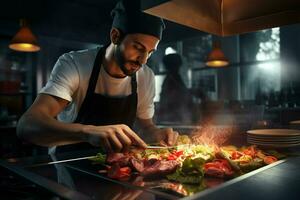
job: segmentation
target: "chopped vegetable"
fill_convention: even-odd
[[[179,157],[183,155],[183,151],[179,150],[181,151],[175,151],[170,154],[167,159],[168,160],[175,160],[179,158]]]
[[[203,165],[205,162],[206,161],[201,158],[197,158],[193,159],[190,157],[188,157],[183,161],[182,166],[182,167],[177,169],[173,174],[167,175],[167,178],[170,180],[176,181],[181,183],[196,184],[201,182],[202,181],[203,173]]]
[[[121,167],[118,165],[113,165],[112,167],[108,167],[108,175],[107,173],[108,177],[109,177],[113,179],[117,179],[122,180],[129,178],[131,174],[131,168],[129,167]]]
[[[191,144],[191,139],[187,136],[180,136],[176,147],[172,148],[158,149],[132,149],[128,152],[124,153],[117,153],[106,155],[99,153],[92,160],[97,163],[105,164],[107,167],[107,175],[111,178],[121,180],[125,180],[131,177],[131,171],[133,171],[144,177],[151,176],[165,177],[172,182],[167,182],[181,187],[183,193],[193,193],[193,191],[189,192],[183,188],[183,184],[192,184],[192,190],[198,190],[200,185],[203,185],[203,176],[210,176],[210,178],[216,178],[219,180],[228,178],[232,178],[271,163],[275,162],[279,159],[286,157],[276,151],[262,151],[255,146],[251,146],[238,148],[234,146],[216,147],[216,146],[201,144]]]
[[[105,164],[106,160],[107,155],[106,157],[106,155],[101,153],[97,153],[95,157],[90,160],[94,161],[96,163],[101,164]]]
[[[265,156],[263,160],[265,164],[270,164],[277,161],[277,158],[273,156]]]
[[[241,158],[238,156],[235,157],[231,156],[232,159],[230,159],[230,154],[225,151],[221,149],[221,151],[219,153],[220,157],[226,159],[234,170],[236,171],[240,171],[240,167],[238,165],[234,160],[236,159],[233,159],[237,157]],[[236,152],[238,151],[233,151]]]
[[[205,175],[222,178],[230,177],[233,176],[234,172],[232,170],[230,165],[227,160],[223,159],[215,159],[214,161],[205,163],[204,166],[204,171]]]
[[[244,155],[240,152],[238,151],[233,151],[231,154],[231,159],[235,160],[240,158],[240,157]]]
[[[194,173],[199,174],[203,174],[203,169],[202,171],[203,165],[205,162],[205,160],[199,157],[200,158],[197,158],[193,159],[189,157],[185,159],[182,165],[182,172],[183,172],[187,174],[192,174]]]
[[[176,172],[173,173],[169,175],[167,175],[168,180],[172,180],[177,182],[189,184],[196,184],[201,183],[203,176],[199,174],[198,175],[192,174],[189,175],[184,173],[181,169],[177,169]]]
[[[177,139],[177,144],[176,145],[191,144],[191,139],[186,135],[179,135]]]

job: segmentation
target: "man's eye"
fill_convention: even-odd
[[[143,51],[143,48],[139,46],[135,45],[134,46],[135,48],[140,51]]]

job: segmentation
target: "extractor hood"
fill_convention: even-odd
[[[225,36],[249,32],[296,23],[300,23],[300,0],[141,0],[142,9],[149,14],[157,16],[176,23],[184,25],[206,32],[222,36]]]

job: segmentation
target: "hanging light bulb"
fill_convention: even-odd
[[[208,56],[206,63],[207,66],[212,67],[224,67],[228,65],[229,63],[228,59],[225,56],[222,50],[221,49],[221,45],[219,41],[214,41],[213,44],[213,48],[209,55]]]
[[[9,48],[13,50],[25,52],[35,52],[40,50],[40,46],[38,45],[36,36],[33,34],[26,21],[27,20],[21,19],[20,22],[21,29],[18,31],[11,41],[10,45],[9,43]]]

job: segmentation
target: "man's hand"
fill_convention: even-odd
[[[155,126],[153,122],[152,118],[148,119],[142,119],[138,118],[137,122],[142,129],[144,134],[143,136],[151,143],[154,142],[158,142],[162,145],[169,145],[171,146],[176,144],[179,133],[170,128],[161,129]]]
[[[87,125],[83,127],[83,131],[85,135],[85,140],[94,146],[101,146],[108,152],[118,152],[123,151],[129,148],[129,146],[134,145],[141,146],[139,147],[145,148],[147,147],[146,143],[130,128],[126,125],[122,124],[121,124],[116,125],[96,126],[91,125]]]
[[[175,131],[174,132],[172,128],[167,128],[163,129],[158,129],[155,133],[157,140],[161,145],[166,146],[172,146],[176,144],[179,133]]]

